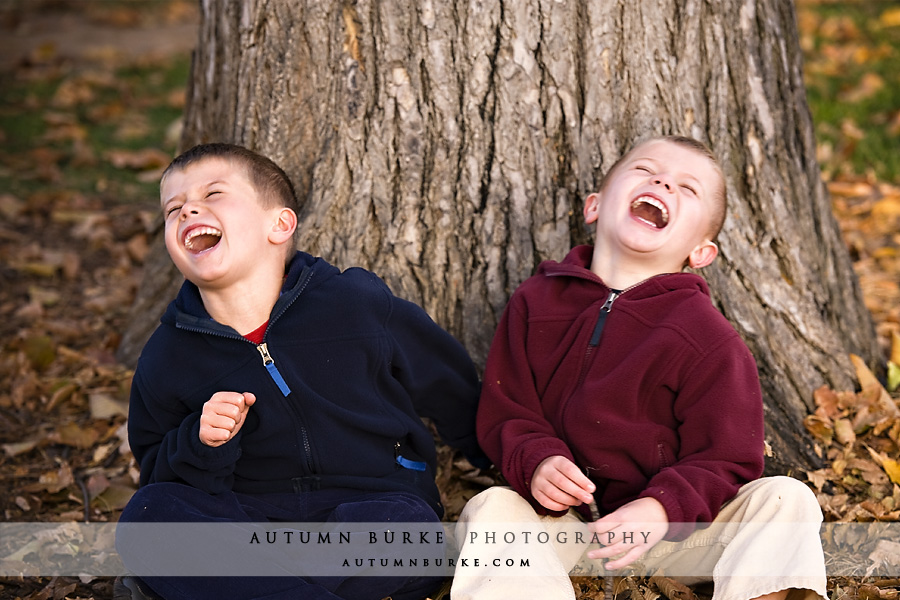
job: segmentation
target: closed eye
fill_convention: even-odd
[[[686,190],[693,195],[696,195],[696,190],[691,186],[686,184],[682,184],[681,187]]]
[[[166,218],[170,217],[173,213],[178,212],[181,208],[180,204],[175,206],[172,206],[166,210],[165,216]]]

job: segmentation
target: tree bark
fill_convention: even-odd
[[[880,359],[873,328],[815,160],[815,140],[803,84],[801,56],[793,6],[782,0],[646,0],[638,3],[609,0],[346,0],[342,3],[317,0],[202,0],[202,23],[194,62],[182,147],[209,141],[233,141],[269,155],[294,178],[302,202],[300,247],[343,267],[362,265],[382,275],[397,294],[419,303],[467,346],[477,364],[482,366],[498,319],[512,291],[545,259],[561,259],[572,245],[590,241],[581,217],[582,199],[596,189],[601,176],[636,139],[650,134],[681,133],[706,141],[722,159],[731,209],[720,239],[720,257],[701,273],[710,283],[716,304],[741,333],[758,361],[765,398],[771,472],[812,467],[818,462],[802,424],[817,386],[850,389],[855,383],[848,353],[857,353],[874,366]],[[122,358],[132,361],[178,282],[158,246],[136,308],[134,325],[123,341]]]

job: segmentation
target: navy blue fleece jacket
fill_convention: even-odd
[[[180,482],[214,494],[229,490],[246,493],[285,492],[337,487],[374,491],[409,491],[427,500],[440,516],[442,511],[434,478],[436,453],[431,433],[420,417],[431,418],[443,440],[477,462],[484,457],[477,445],[474,424],[479,385],[474,366],[462,346],[414,304],[395,297],[377,276],[358,267],[343,272],[321,259],[299,252],[289,267],[281,296],[273,309],[263,342],[259,346],[211,319],[204,308],[197,287],[186,281],[141,354],[133,380],[128,425],[130,445],[141,469],[141,484]],[[217,391],[252,392],[258,397],[238,435],[220,447],[207,447],[199,441],[199,422],[203,404]]]

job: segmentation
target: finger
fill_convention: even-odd
[[[245,392],[243,396],[245,407],[251,406],[256,402],[256,397],[253,393]]]
[[[568,510],[572,505],[577,505],[579,501],[567,495],[561,494],[557,494],[553,497],[542,490],[534,491],[534,497],[541,505],[550,510],[557,511]]]
[[[220,406],[232,405],[242,409],[245,403],[245,398],[243,393],[231,392],[216,392],[210,399],[209,403]]]
[[[560,492],[565,495],[565,500],[574,505],[591,502],[593,499],[591,492],[594,486],[588,479],[587,481],[591,489],[584,487],[584,481],[578,481],[574,480],[569,476],[572,474],[570,470],[566,469],[562,470],[554,470],[547,474],[548,481]],[[576,467],[575,474],[580,474]],[[562,501],[561,497],[555,499]]]
[[[596,490],[596,486],[584,473],[576,464],[567,460],[557,467],[559,471],[581,491],[585,494],[589,496]],[[586,501],[590,502],[590,497]]]
[[[227,415],[209,414],[201,415],[201,426],[205,426],[209,428],[223,430],[230,432],[234,427],[236,423],[235,419]]]
[[[592,559],[609,559],[618,556],[631,549],[631,545],[626,546],[621,542],[617,542],[612,544],[588,551],[588,557]]]
[[[599,534],[603,534],[615,531],[615,530],[620,528],[623,524],[613,513],[612,514],[604,516],[590,524],[591,530]]]
[[[228,431],[220,428],[207,427],[201,428],[200,437],[201,441],[208,445],[226,442],[230,439],[231,433]]]
[[[235,420],[239,419],[244,409],[243,400],[241,400],[240,404],[226,401],[227,402],[220,402],[210,401],[204,408],[203,414],[217,415]]]

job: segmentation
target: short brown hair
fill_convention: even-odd
[[[228,143],[208,143],[195,146],[179,155],[170,163],[161,176],[163,182],[169,173],[176,170],[183,170],[195,163],[212,158],[219,158],[229,161],[245,170],[247,178],[259,197],[264,208],[287,207],[299,215],[299,204],[293,184],[283,169],[270,159],[245,147]],[[288,252],[287,259],[292,259],[298,233],[295,229],[291,247]]]
[[[673,143],[695,152],[709,159],[718,175],[719,175],[720,185],[714,192],[714,197],[716,209],[712,216],[709,239],[714,240],[720,232],[726,218],[728,202],[726,184],[724,173],[718,160],[707,145],[697,139],[685,136],[675,135],[668,135],[643,139],[634,144],[629,151],[625,152],[613,165],[603,177],[600,183],[599,191],[603,191],[608,181],[619,166],[638,148],[650,142],[663,141]]]

